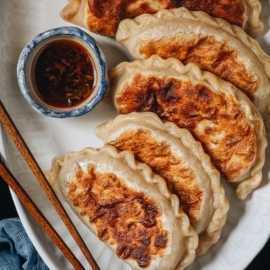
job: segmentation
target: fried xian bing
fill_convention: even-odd
[[[177,58],[185,64],[190,63],[196,64],[203,70],[209,71],[222,78],[230,82],[249,96],[263,117],[267,131],[270,129],[270,57],[262,51],[258,43],[250,37],[239,27],[231,25],[225,21],[220,19],[210,17],[206,13],[198,11],[191,12],[184,8],[179,8],[170,10],[162,10],[153,15],[144,14],[133,19],[125,19],[120,24],[116,36],[117,41],[124,45],[135,59],[145,59],[155,54],[165,59],[172,57]]]
[[[245,94],[229,83],[208,72],[202,72],[195,64],[189,64],[185,66],[179,61],[173,58],[165,60],[157,56],[153,56],[148,59],[131,62],[124,62],[109,71],[112,100],[119,114],[126,114],[132,112],[154,112],[163,120],[174,122],[178,127],[188,129],[196,139],[202,143],[204,150],[210,157],[212,162],[216,167],[229,181],[237,184],[236,193],[239,198],[243,199],[256,187],[260,184],[262,177],[262,168],[265,158],[266,136],[262,119],[257,109]]]
[[[101,125],[96,128],[96,135],[105,141],[106,144],[114,146],[120,151],[126,150],[132,152],[137,160],[150,166],[153,171],[164,178],[171,193],[175,194],[179,198],[180,206],[188,216],[194,229],[199,236],[199,245],[196,251],[197,255],[201,255],[207,251],[210,246],[218,240],[222,228],[226,219],[228,208],[228,204],[223,187],[220,182],[220,174],[212,165],[209,158],[204,152],[200,143],[194,140],[192,136],[188,130],[178,128],[174,123],[170,122],[163,123],[156,114],[149,112],[135,113],[137,112],[119,116],[106,123]]]
[[[136,162],[131,152],[117,152],[113,146],[106,146],[98,150],[91,148],[86,148],[81,151],[68,153],[64,156],[54,158],[51,170],[46,173],[47,178],[57,193],[69,204],[71,208],[84,223],[98,238],[109,246],[117,255],[134,269],[150,269],[155,270],[160,269],[183,269],[194,260],[198,239],[197,235],[190,225],[187,215],[179,209],[179,201],[177,197],[169,192],[163,179],[157,175],[153,174],[151,170],[147,165]]]
[[[257,36],[263,28],[263,25],[259,18],[261,7],[259,0],[232,0],[228,1],[224,0],[210,0],[206,1],[196,0],[190,1],[186,0],[180,1],[166,0],[133,0],[129,1],[99,0],[69,0],[68,3],[61,12],[61,17],[65,20],[87,28],[91,31],[102,35],[111,36],[115,36],[116,31],[120,21],[126,18],[133,18],[144,13],[152,14],[157,12],[162,9],[171,9],[181,7],[185,7],[191,10],[200,10],[205,12],[212,16],[224,19],[233,24],[240,26],[252,36]]]

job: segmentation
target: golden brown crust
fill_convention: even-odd
[[[113,102],[119,113],[149,111],[154,112],[163,119],[171,121],[184,128],[188,129],[196,139],[200,141],[213,162],[224,175],[232,182],[238,182],[237,195],[243,200],[252,189],[258,186],[262,178],[262,167],[264,163],[266,142],[265,129],[260,115],[256,108],[246,96],[231,84],[208,72],[202,72],[196,65],[190,64],[185,66],[175,58],[164,60],[157,56],[153,56],[148,59],[120,64],[109,72]]]
[[[169,57],[173,57],[178,59],[185,64],[190,63],[196,64],[204,70],[212,72],[222,78],[233,83],[235,85],[252,99],[258,87],[259,78],[255,75],[253,70],[246,69],[242,61],[238,58],[236,50],[228,46],[226,41],[219,41],[214,37],[194,36],[178,35],[174,37],[164,37],[157,40],[148,42],[147,46],[142,47],[139,52],[141,54],[148,58],[152,55],[156,54],[165,59]]]
[[[135,270],[143,268],[138,264],[147,265],[148,270],[183,269],[195,259],[195,250],[198,244],[198,236],[190,225],[188,217],[179,207],[179,199],[168,191],[164,179],[153,173],[149,166],[136,161],[130,151],[118,152],[113,146],[105,146],[97,150],[89,147],[77,152],[70,152],[61,157],[55,157],[52,162],[52,169],[46,172],[46,176],[56,193],[67,202],[79,219],[110,248]],[[125,239],[125,235],[133,239]],[[128,248],[128,242],[132,245]]]
[[[220,182],[220,174],[211,163],[209,156],[205,154],[200,143],[193,138],[189,131],[185,129],[181,129],[171,122],[163,122],[156,114],[148,112],[132,113],[118,116],[108,122],[98,126],[95,130],[96,135],[103,140],[107,144],[113,144],[117,148],[131,150],[137,158],[144,162],[161,175],[166,181],[168,187],[173,186],[177,186],[177,190],[171,190],[172,193],[177,195],[180,201],[180,207],[184,210],[191,220],[191,223],[194,229],[199,236],[199,245],[196,251],[197,256],[205,253],[213,243],[215,243],[219,238],[221,230],[225,222],[229,206],[226,198],[224,189]]]
[[[230,82],[249,96],[252,100],[264,119],[266,130],[270,130],[270,57],[264,53],[257,42],[249,36],[240,28],[220,19],[211,17],[203,12],[197,11],[192,12],[184,8],[180,8],[169,10],[162,10],[153,15],[144,14],[133,19],[127,19],[122,21],[119,26],[116,36],[117,41],[127,48],[131,54],[136,59],[145,59],[152,55],[156,54],[165,59],[172,57],[176,58],[185,63],[194,63],[200,66],[201,69],[209,71],[222,78]]]
[[[256,137],[254,129],[246,119],[242,111],[236,106],[231,97],[224,98],[222,95],[215,93],[209,88],[202,84],[195,84],[190,81],[182,81],[175,79],[167,79],[154,76],[154,75],[146,77],[138,74],[133,79],[118,95],[116,99],[117,105],[122,109],[118,110],[120,114],[127,113],[134,111],[149,111],[154,112],[164,120],[170,121],[176,123],[179,127],[188,129],[193,135],[198,140],[203,144],[204,149],[210,156],[213,163],[227,178],[230,181],[238,178],[239,172],[247,170],[255,158],[256,151],[255,146]],[[129,97],[127,101],[126,97]]]
[[[235,25],[242,27],[244,27],[246,18],[245,19],[245,15],[247,12],[246,8],[243,1],[236,0],[230,1],[232,0],[208,0],[204,1],[196,0],[194,1],[187,0],[183,1],[175,1],[176,2],[180,2],[181,4],[182,5],[177,5],[173,8],[184,7],[188,9],[188,10],[195,11],[203,11],[212,16],[224,19],[229,22]]]
[[[132,152],[137,160],[145,163],[151,167],[153,171],[161,176],[166,180],[169,190],[174,194],[176,194],[179,199],[181,207],[189,217],[192,225],[196,221],[200,213],[201,205],[203,196],[201,188],[198,185],[196,181],[196,177],[191,169],[184,164],[184,160],[182,160],[177,155],[173,153],[170,145],[164,141],[160,142],[154,138],[150,132],[142,129],[136,130],[130,129],[123,133],[115,140],[107,142],[109,144],[115,147],[119,150],[122,151],[126,150]]]
[[[90,166],[86,172],[79,168],[78,169],[74,178],[68,185],[68,194],[69,198],[75,207],[80,211],[80,215],[88,218],[90,222],[95,225],[99,239],[103,241],[107,241],[116,246],[116,254],[121,259],[130,259],[135,260],[140,267],[144,268],[150,265],[152,254],[162,257],[167,244],[167,231],[163,229],[163,225],[159,218],[160,214],[156,202],[148,198],[145,194],[137,192],[126,185],[123,180],[112,173],[104,173],[98,172],[94,167]]]
[[[134,18],[142,14],[153,14],[157,12],[161,9],[170,9],[182,7],[195,11],[199,10],[207,13],[212,16],[224,19],[233,24],[244,28],[250,35],[257,35],[262,29],[262,24],[259,19],[260,7],[260,3],[256,0],[249,4],[249,1],[233,0],[206,0],[208,1],[195,0],[191,1],[187,0],[178,1],[174,0],[160,0],[156,1],[142,0],[132,0],[128,1],[124,0],[116,1],[108,0],[104,1],[96,0],[69,0],[68,5],[62,10],[61,14],[62,18],[68,21],[74,21],[80,25],[84,24],[87,28],[96,33],[108,36],[115,36],[119,22],[126,18]],[[79,11],[79,5],[84,6],[84,12]],[[75,12],[80,12],[82,17],[80,20]],[[258,6],[253,3],[258,2]]]

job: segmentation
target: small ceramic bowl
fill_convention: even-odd
[[[79,28],[73,27],[61,27],[42,32],[29,43],[25,47],[22,51],[19,58],[17,68],[17,75],[19,86],[23,95],[33,108],[40,113],[47,116],[61,118],[80,116],[92,110],[97,103],[101,100],[105,93],[108,85],[107,78],[107,72],[105,58],[99,46],[93,38]],[[79,104],[72,106],[68,106],[64,107],[53,104],[49,104],[42,96],[37,86],[36,78],[37,78],[35,71],[38,59],[42,53],[51,43],[60,40],[65,40],[78,43],[87,50],[90,55],[93,71],[93,79],[92,83],[91,94]]]

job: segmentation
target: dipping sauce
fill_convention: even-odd
[[[34,71],[34,76],[38,92],[37,94],[43,99],[43,101],[49,105],[62,108],[66,108],[73,107],[81,103],[89,97],[93,91],[94,81],[94,70],[90,54],[81,44],[75,41],[65,39],[52,42],[42,51],[37,60]]]

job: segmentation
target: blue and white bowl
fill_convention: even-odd
[[[58,118],[75,117],[80,116],[90,111],[100,102],[106,91],[108,85],[106,64],[104,55],[96,41],[89,35],[80,29],[75,27],[61,27],[46,31],[41,33],[25,46],[20,55],[17,67],[17,75],[19,86],[23,95],[29,103],[35,110],[44,115]],[[94,83],[94,89],[88,99],[76,106],[68,108],[60,108],[49,105],[42,100],[38,95],[33,80],[33,72],[35,59],[43,50],[47,44],[60,39],[67,39],[75,41],[81,44],[87,49],[91,56],[93,61],[95,82]]]

